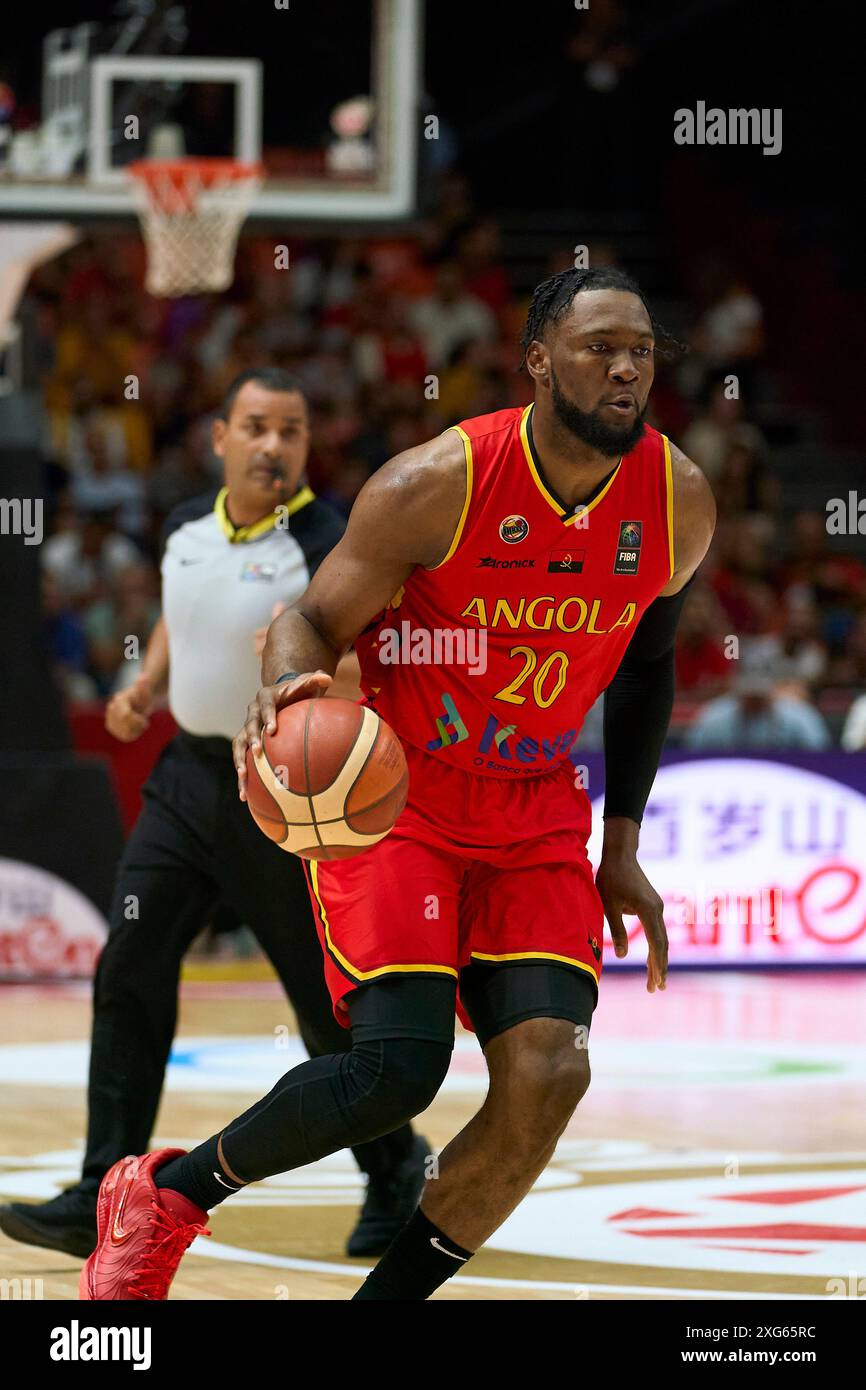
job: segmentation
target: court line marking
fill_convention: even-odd
[[[693,1299],[762,1300],[818,1300],[820,1295],[788,1293],[740,1291],[643,1285],[589,1283],[584,1281],[558,1281],[485,1277],[456,1274],[453,1278],[457,1283],[481,1287],[496,1287],[505,1289],[540,1290],[574,1293],[583,1290],[628,1294],[653,1294],[661,1296],[682,1296]],[[327,1274],[359,1278],[368,1275],[372,1266],[351,1265],[281,1256],[232,1246],[200,1237],[190,1246],[189,1253],[207,1258],[291,1270],[298,1272]]]

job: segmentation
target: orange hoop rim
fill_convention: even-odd
[[[234,200],[242,208],[245,200],[254,196],[256,186],[265,174],[261,163],[236,160],[231,158],[189,158],[137,160],[127,166],[127,172],[136,183],[143,201],[142,215],[146,217],[148,208],[152,214],[175,216],[196,216],[199,196],[220,189],[226,195],[231,188],[237,190]]]
[[[185,157],[176,159],[143,159],[135,161],[126,166],[126,173],[146,184],[161,176],[168,176],[180,183],[188,176],[198,175],[205,184],[218,180],[235,181],[262,177],[265,169],[261,163],[242,161],[226,157]]]

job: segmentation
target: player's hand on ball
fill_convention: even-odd
[[[665,989],[668,963],[668,941],[664,918],[664,903],[643,872],[634,855],[603,857],[596,877],[596,886],[602,901],[617,956],[624,957],[628,951],[628,935],[622,919],[624,914],[638,915],[648,941],[647,988],[649,992]]]
[[[109,699],[105,713],[105,727],[114,737],[123,742],[131,742],[138,738],[149,725],[149,716],[153,707],[154,699],[151,679],[143,673],[136,678],[132,685],[118,692]]]
[[[275,733],[277,711],[282,708],[298,701],[323,696],[332,682],[333,677],[325,671],[319,670],[314,672],[302,673],[290,680],[277,685],[262,688],[248,707],[246,723],[233,741],[233,757],[238,776],[238,786],[240,801],[246,801],[246,757],[248,748],[255,753],[259,751],[263,733]]]

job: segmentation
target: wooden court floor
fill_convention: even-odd
[[[856,972],[775,974],[674,973],[664,995],[647,996],[641,976],[607,974],[591,1035],[592,1085],[535,1190],[467,1269],[435,1297],[449,1299],[573,1299],[815,1298],[866,1272],[866,976]],[[343,1254],[363,1189],[350,1155],[345,1153],[250,1188],[212,1214],[212,1239],[199,1240],[184,1260],[170,1296],[174,1299],[348,1299],[370,1264]],[[81,1152],[89,1013],[87,985],[0,986],[0,1201],[47,1198],[75,1179]],[[190,969],[182,987],[181,1018],[155,1140],[187,1147],[224,1126],[302,1057],[286,1003],[266,967],[257,962]],[[460,1034],[446,1086],[416,1125],[438,1151],[475,1111],[484,1094],[484,1060],[473,1037]],[[80,1262],[0,1237],[0,1285],[54,1301],[75,1298]]]

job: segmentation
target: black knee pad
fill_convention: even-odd
[[[360,1093],[354,1108],[354,1117],[364,1133],[353,1140],[361,1142],[388,1133],[409,1121],[428,1107],[438,1092],[447,1073],[453,1049],[452,1044],[424,1039],[388,1038],[355,1042],[350,1056],[352,1073]]]

